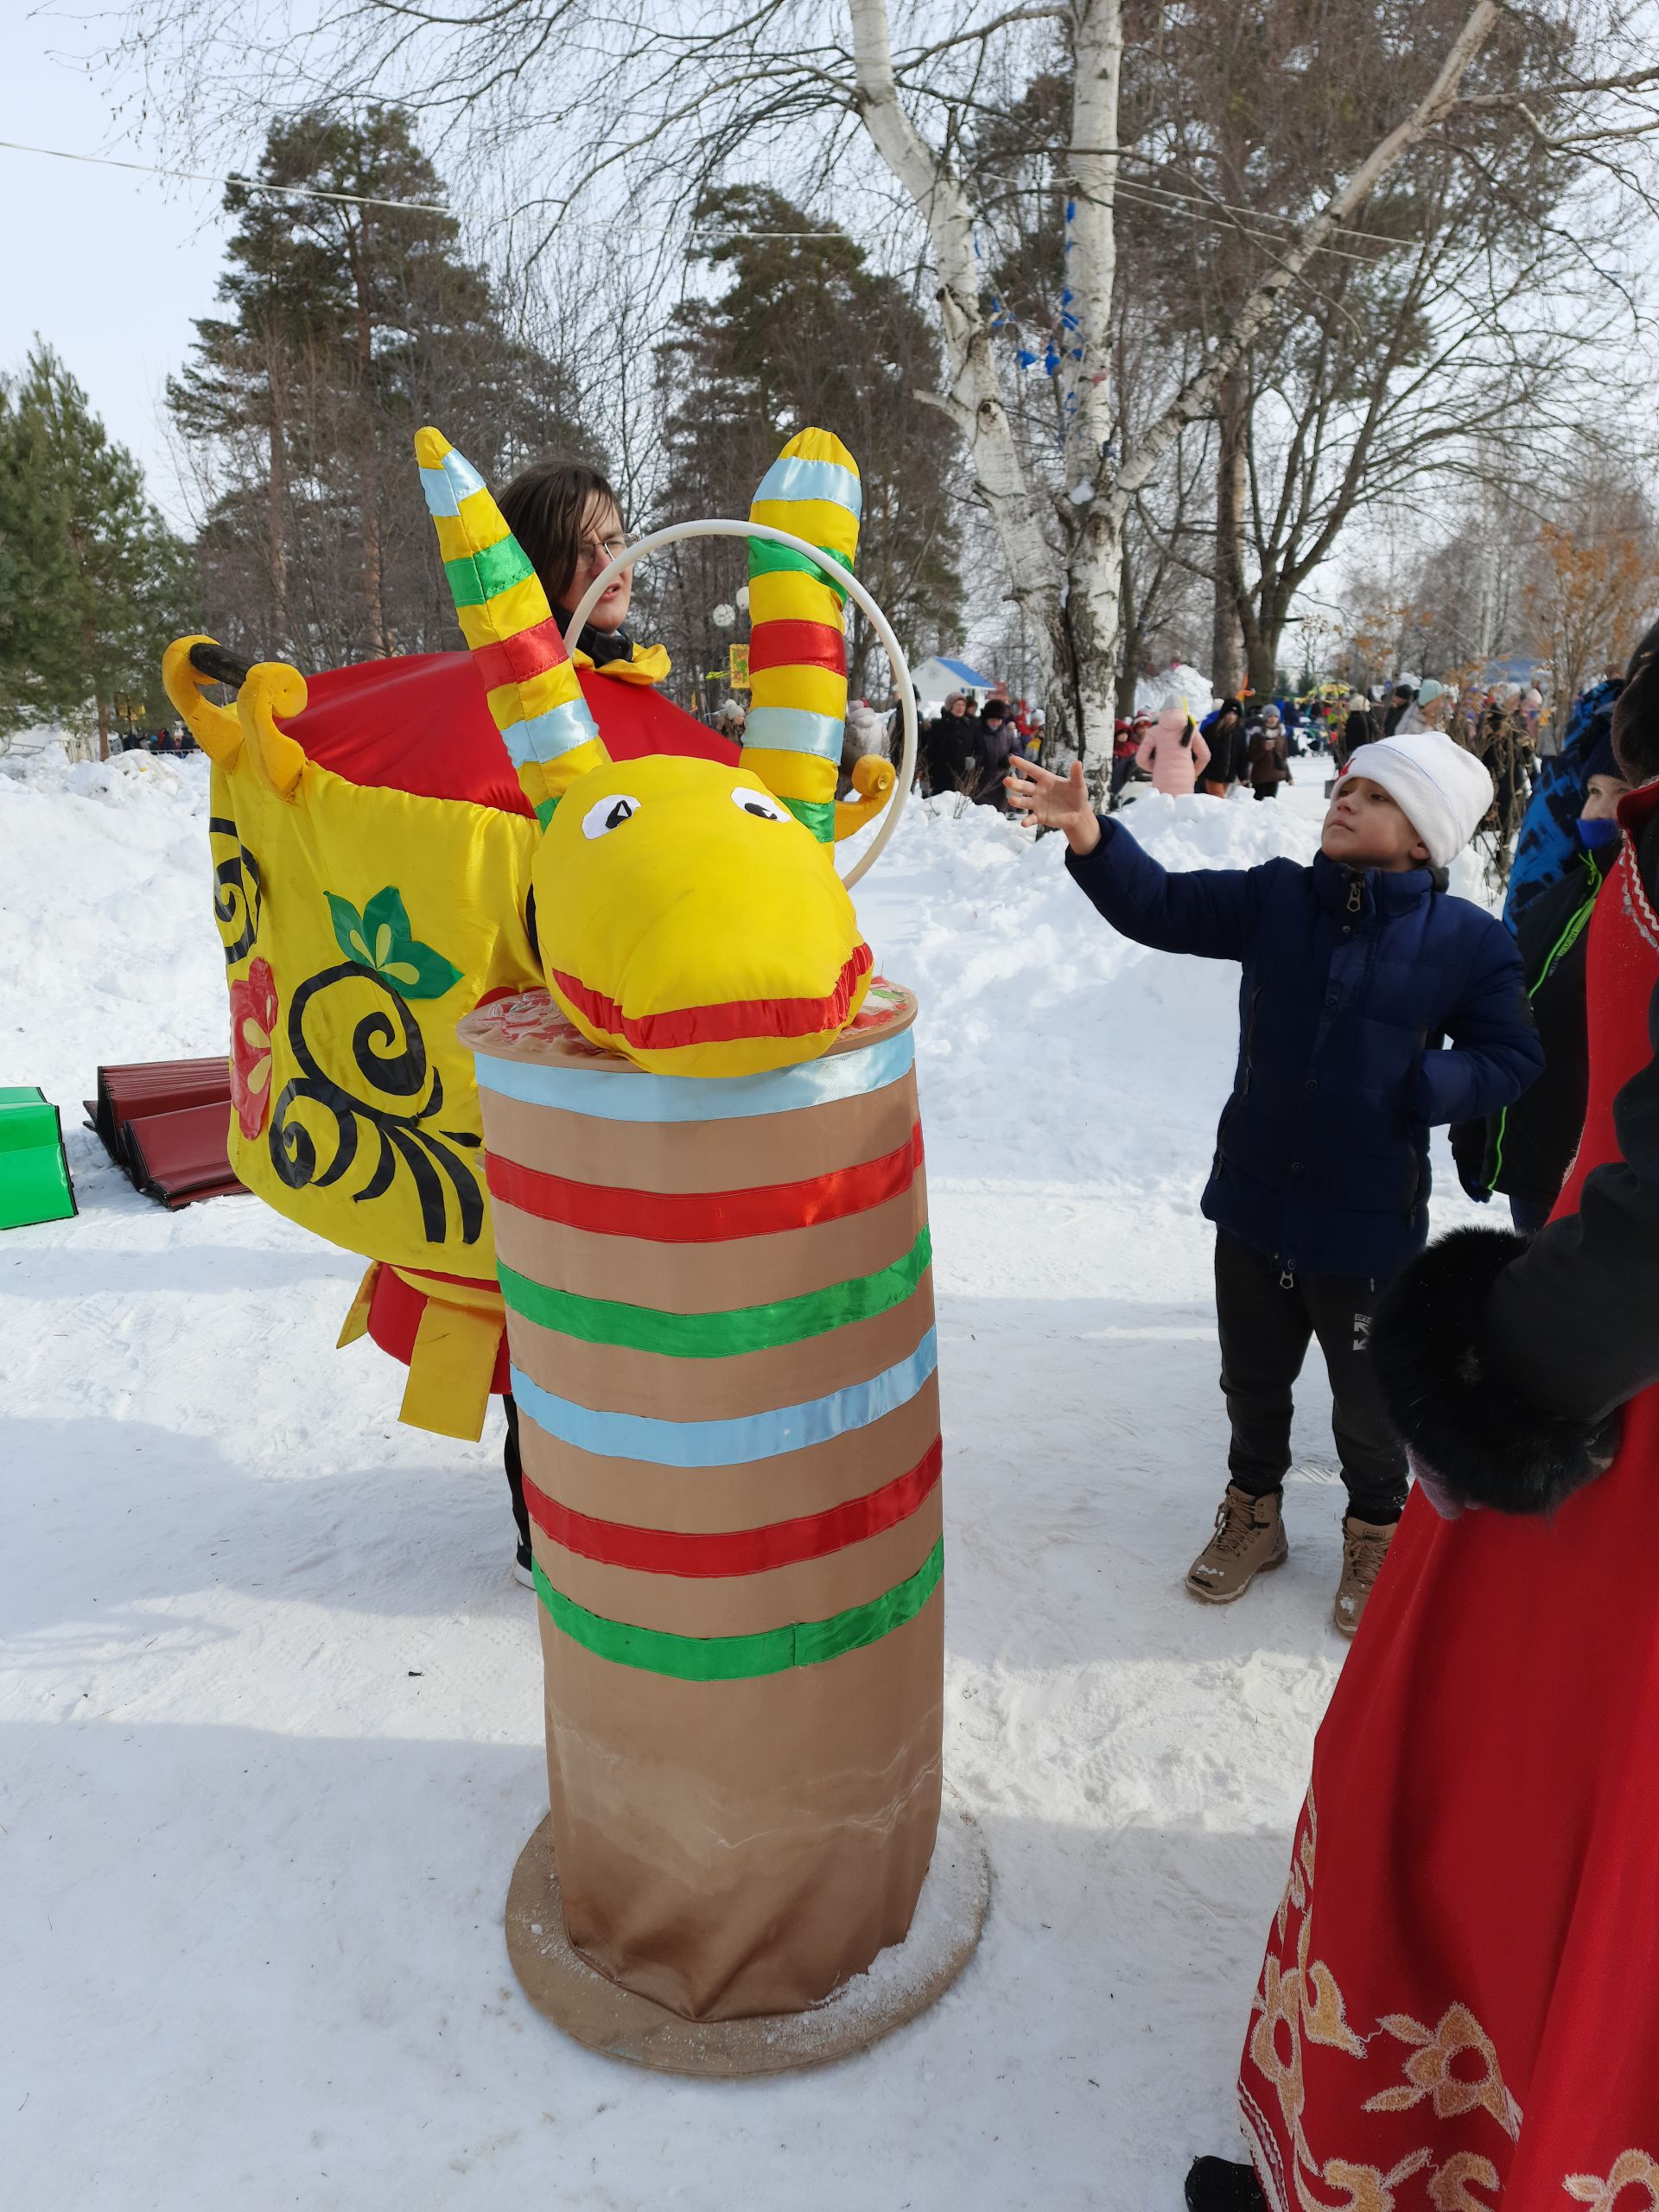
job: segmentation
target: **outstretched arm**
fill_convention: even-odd
[[[1122,934],[1155,949],[1224,959],[1239,959],[1249,948],[1255,922],[1255,878],[1252,871],[1231,870],[1171,874],[1144,851],[1117,823],[1100,820],[1090,807],[1081,764],[1074,764],[1068,778],[1058,778],[1033,763],[1015,763],[1006,783],[1011,808],[1064,832],[1069,846],[1067,869],[1104,918]]]

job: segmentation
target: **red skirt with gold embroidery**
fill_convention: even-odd
[[[1659,1389],[1629,1407],[1618,1460],[1549,1521],[1477,1512],[1447,1523],[1418,1496],[1411,1501],[1319,1735],[1286,1897],[1271,1932],[1240,2075],[1242,2113],[1260,2178],[1275,2212],[1525,2212],[1585,2204],[1609,2212],[1659,2209]]]

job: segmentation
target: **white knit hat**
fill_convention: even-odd
[[[1381,739],[1357,749],[1347,774],[1364,777],[1382,786],[1396,801],[1436,866],[1446,867],[1470,840],[1492,802],[1494,785],[1485,765],[1447,736],[1429,732]]]

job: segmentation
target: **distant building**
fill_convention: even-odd
[[[912,669],[912,677],[919,705],[925,712],[936,712],[946,697],[956,692],[970,696],[978,706],[995,686],[996,679],[976,671],[962,661],[942,656],[931,656]]]
[[[1542,691],[1548,688],[1549,663],[1541,658],[1513,657],[1489,660],[1472,681],[1482,688],[1512,683],[1523,687],[1535,685]]]

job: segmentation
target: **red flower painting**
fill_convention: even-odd
[[[244,1136],[251,1141],[259,1135],[269,1112],[273,1041],[278,1014],[278,1001],[273,973],[268,962],[261,957],[252,963],[246,979],[230,984],[232,1026],[231,1075],[232,1098]]]

